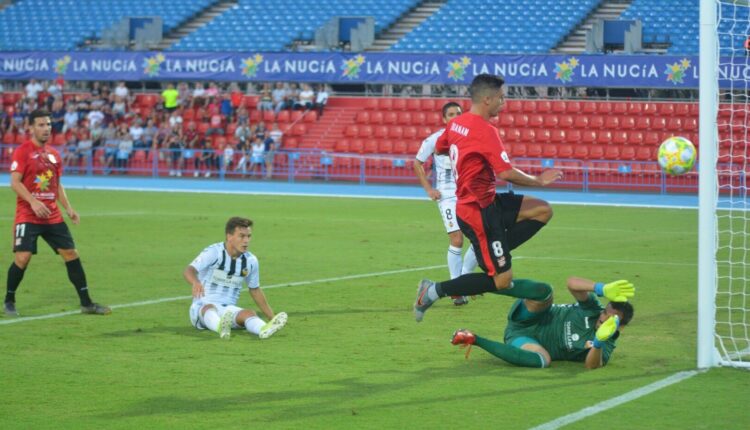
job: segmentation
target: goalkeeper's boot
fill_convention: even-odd
[[[18,317],[19,315],[16,309],[15,304],[14,302],[5,302],[4,305],[4,312],[6,316],[13,317]]]
[[[465,305],[469,303],[468,297],[466,296],[450,296],[453,300],[453,304],[456,306],[461,306]]]
[[[416,322],[421,322],[426,311],[435,301],[430,299],[427,293],[430,287],[434,286],[434,282],[427,279],[423,279],[418,286],[416,298],[414,305],[414,313]]]
[[[107,306],[96,303],[92,303],[91,305],[87,306],[81,306],[81,313],[83,314],[104,315],[108,315],[112,313],[111,309]]]
[[[231,336],[232,325],[232,321],[235,313],[229,312],[225,312],[222,316],[220,320],[219,327],[219,335],[221,339],[229,339]]]
[[[265,339],[271,337],[275,333],[285,326],[287,319],[287,314],[284,312],[279,312],[268,322],[261,328],[258,335],[260,339]]]
[[[471,331],[464,329],[460,329],[453,333],[451,340],[451,344],[455,345],[459,345],[463,348],[467,348],[465,355],[466,359],[468,359],[471,350],[471,346],[475,343],[476,339],[475,335]]]

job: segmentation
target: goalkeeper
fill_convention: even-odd
[[[576,300],[577,304],[553,305],[552,287],[547,284],[529,280],[515,280],[508,292],[513,292],[512,296],[519,297],[510,309],[503,343],[485,338],[463,329],[456,331],[451,339],[451,344],[466,346],[476,345],[493,355],[516,366],[541,368],[550,366],[551,362],[560,360],[584,362],[587,369],[595,369],[603,366],[609,361],[622,327],[628,324],[633,316],[633,307],[627,300],[634,296],[635,288],[630,282],[622,280],[604,284],[572,276],[567,282],[568,289]],[[603,308],[596,296],[608,298],[609,303]],[[469,350],[465,353],[468,359]]]

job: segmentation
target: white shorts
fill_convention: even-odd
[[[236,317],[239,312],[243,310],[242,308],[232,305],[228,305],[218,304],[199,300],[192,303],[189,310],[190,323],[196,328],[200,330],[206,329],[200,318],[200,309],[206,305],[211,304],[215,306],[220,318],[226,313],[230,311],[233,315],[232,322],[232,328],[235,329],[241,328],[236,322]]]
[[[450,233],[461,230],[458,225],[456,217],[456,207],[457,197],[452,197],[438,201],[438,207],[446,229],[447,233]]]

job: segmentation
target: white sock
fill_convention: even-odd
[[[462,249],[454,246],[450,245],[448,249],[447,255],[447,259],[449,271],[451,279],[453,279],[461,275],[462,261]]]
[[[220,318],[218,313],[215,308],[209,308],[202,316],[202,321],[204,326],[210,330],[219,333]]]
[[[257,336],[260,332],[260,329],[266,324],[263,320],[256,316],[253,316],[245,320],[245,327],[247,331]]]
[[[463,259],[463,263],[461,271],[461,274],[473,273],[477,266],[478,265],[476,256],[472,246],[470,245],[464,255]]]

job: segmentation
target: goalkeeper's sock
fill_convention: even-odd
[[[4,302],[9,303],[15,303],[15,293],[23,278],[24,277],[25,269],[22,269],[15,264],[15,262],[12,262],[9,268],[7,278],[7,287],[6,294]]]
[[[451,279],[453,279],[461,275],[462,259],[462,249],[454,246],[450,245],[448,249],[447,255],[447,259],[449,271]]]
[[[253,316],[245,320],[245,327],[248,332],[257,336],[260,332],[261,328],[265,325],[265,322],[257,316]]]
[[[508,230],[508,245],[511,251],[516,248],[531,238],[542,228],[547,224],[538,220],[528,219],[515,224]]]
[[[552,287],[548,284],[536,281],[525,279],[514,279],[509,288],[499,290],[495,289],[492,292],[496,294],[509,296],[524,299],[528,299],[538,301],[545,301],[552,295]]]
[[[493,278],[483,273],[473,273],[463,275],[451,280],[434,284],[438,297],[453,296],[470,296],[482,294],[486,292],[491,292],[496,290],[495,284]]]
[[[203,325],[210,330],[219,333],[220,319],[219,314],[215,308],[210,308],[203,313],[202,317]]]
[[[543,368],[548,365],[542,355],[536,352],[528,351],[510,345],[490,340],[476,335],[475,344],[489,353],[509,363],[522,367]]]
[[[67,262],[65,262],[69,279],[73,284],[79,296],[81,305],[86,307],[91,306],[92,302],[91,298],[89,297],[86,279],[86,277],[79,257],[75,259]]]

